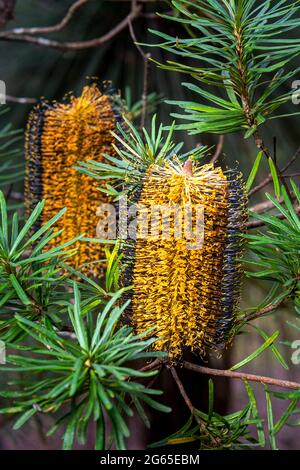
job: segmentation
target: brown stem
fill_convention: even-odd
[[[77,0],[68,10],[64,18],[58,23],[52,26],[44,27],[19,28],[11,29],[13,30],[6,31],[6,33],[22,35],[27,34],[35,34],[39,33],[44,34],[55,32],[62,30],[70,21],[74,14],[81,6],[90,0]]]
[[[244,317],[244,320],[248,322],[249,321],[259,318],[262,316],[275,310],[284,303],[286,299],[285,298],[280,301],[274,304],[270,304],[257,311],[250,313]]]
[[[260,213],[265,212],[275,207],[272,201],[263,201],[263,202],[256,204],[250,207],[249,206],[249,211],[255,212],[256,213]],[[283,198],[280,198],[279,202],[281,203],[283,202]]]
[[[237,40],[236,51],[238,58],[238,69],[240,77],[241,89],[241,99],[243,108],[249,128],[250,127],[256,128],[256,130],[253,135],[257,148],[262,151],[267,158],[271,158],[273,162],[276,169],[278,175],[289,196],[290,196],[290,192],[288,187],[276,162],[268,148],[261,137],[257,128],[257,122],[252,110],[252,104],[250,99],[247,78],[247,67],[244,61],[244,52],[243,37],[243,33],[241,29],[235,29],[234,32]]]
[[[36,104],[38,100],[36,98],[20,97],[16,97],[8,95],[5,96],[7,102],[17,103],[22,104]]]
[[[107,42],[112,39],[116,36],[128,26],[129,22],[134,20],[139,16],[141,11],[141,7],[139,5],[134,13],[133,11],[129,14],[119,23],[107,33],[102,36],[101,37],[85,41],[63,42],[52,40],[42,37],[34,37],[30,35],[26,34],[16,34],[9,32],[3,31],[5,32],[0,33],[0,40],[23,42],[34,44],[39,46],[44,47],[52,48],[62,50],[74,50],[74,51],[97,47]]]
[[[171,366],[170,370],[173,378],[176,384],[181,395],[190,411],[192,415],[195,419],[198,425],[202,428],[203,424],[201,420],[195,411],[195,409],[190,399],[187,394],[183,385],[179,377],[175,368]]]
[[[211,435],[208,431],[205,424],[198,415],[191,401],[186,392],[182,382],[181,381],[179,377],[175,368],[171,366],[170,370],[173,378],[177,386],[179,391],[187,406],[198,425],[202,433],[208,436],[210,439],[214,447],[217,447],[219,444],[218,440]]]
[[[156,358],[155,360],[143,367],[144,368],[138,369],[142,372],[152,370],[162,365],[165,361],[164,359]]]
[[[295,173],[292,173],[288,174],[282,176],[285,178],[291,178],[298,177],[300,176],[300,172],[293,172]]]
[[[215,150],[215,152],[210,161],[210,163],[215,163],[217,161],[221,154],[223,149],[224,141],[224,135],[221,135],[219,138],[219,140]]]
[[[257,148],[262,151],[267,158],[269,158],[273,159],[271,154],[268,148],[265,144],[260,135],[258,131],[257,130],[254,134],[254,138],[255,142]]]
[[[129,20],[128,24],[131,37],[144,62],[143,77],[143,88],[141,100],[142,102],[142,108],[140,125],[140,129],[143,129],[145,127],[147,111],[147,98],[148,92],[149,70],[149,60],[152,54],[145,53],[138,43],[133,26],[132,22],[133,21]],[[136,0],[132,0],[132,12],[136,11],[138,7]]]
[[[229,378],[249,381],[272,385],[279,387],[297,390],[300,390],[300,384],[295,382],[288,381],[279,379],[275,379],[270,377],[262,376],[246,373],[230,371],[231,370],[224,370],[214,369],[194,364],[184,361],[183,365],[186,369],[191,370],[197,373],[214,376],[228,377]]]
[[[300,383],[293,382],[264,376],[239,372],[235,372],[230,370],[225,370],[215,369],[197,365],[186,361],[182,362],[183,367],[192,371],[206,375],[227,377],[234,379],[246,380],[260,383],[264,384],[268,384],[284,388],[299,390],[300,388]],[[147,370],[151,370],[156,368],[163,364],[167,364],[166,359],[157,359],[151,363],[147,365]],[[145,370],[144,368],[140,370]]]

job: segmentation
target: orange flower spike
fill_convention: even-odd
[[[59,220],[57,224],[57,230],[64,228],[63,233],[51,241],[52,245],[62,244],[80,234],[93,239],[96,235],[96,228],[98,220],[96,212],[101,202],[108,202],[108,198],[98,190],[99,182],[75,170],[74,166],[80,161],[90,160],[103,161],[103,153],[115,154],[112,144],[116,141],[109,131],[115,130],[117,119],[112,98],[109,94],[102,94],[95,84],[84,88],[80,97],[70,96],[68,103],[43,104],[33,111],[27,128],[26,137],[27,172],[26,183],[26,202],[28,213],[39,199],[46,200],[41,222],[46,222],[65,206],[68,210]],[[75,268],[92,275],[100,275],[103,267],[97,261],[104,258],[102,247],[98,244],[80,242],[76,243],[77,253],[67,262]],[[93,263],[86,266],[82,266],[86,263]]]
[[[170,358],[177,360],[187,348],[205,357],[208,350],[226,342],[237,317],[237,309],[239,298],[239,288],[242,275],[239,261],[242,250],[240,233],[244,229],[246,221],[246,198],[241,175],[223,171],[210,165],[192,167],[192,163],[188,161],[183,167],[179,164],[166,164],[163,168],[153,164],[146,174],[139,201],[140,206],[148,208],[150,213],[152,205],[179,206],[183,210],[189,203],[193,210],[193,225],[195,221],[195,210],[198,205],[202,205],[204,210],[204,244],[191,249],[190,242],[184,236],[180,238],[175,236],[174,212],[170,217],[170,235],[168,239],[162,238],[162,216],[159,220],[160,236],[144,238],[138,236],[136,241],[132,277],[129,281],[133,284],[132,301],[132,321],[138,333],[142,333],[154,327],[150,334],[158,337],[158,341],[153,345],[156,349],[168,351]],[[181,218],[181,233],[185,235],[184,218]]]

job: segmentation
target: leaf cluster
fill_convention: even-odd
[[[249,248],[254,256],[254,260],[248,260],[249,265],[258,268],[252,272],[248,272],[249,276],[265,280],[271,281],[273,285],[272,293],[272,301],[274,304],[279,302],[286,297],[292,298],[297,306],[299,306],[299,293],[300,287],[299,283],[300,263],[299,255],[300,245],[300,219],[293,203],[287,193],[285,188],[281,186],[282,203],[276,198],[267,193],[267,198],[272,202],[280,217],[276,214],[251,214],[256,218],[260,220],[264,223],[264,230],[257,232],[259,233],[245,235],[249,243]],[[295,183],[291,180],[291,184],[293,191],[293,196],[298,207],[300,203],[300,193]]]
[[[272,116],[277,109],[291,98],[292,91],[277,95],[277,90],[299,72],[299,66],[289,70],[286,66],[295,58],[300,56],[299,39],[292,37],[286,37],[286,34],[300,27],[300,1],[281,0],[274,2],[267,0],[172,0],[173,7],[178,14],[173,16],[161,15],[166,19],[179,24],[187,34],[187,37],[174,37],[163,32],[150,30],[164,42],[151,44],[151,47],[158,47],[178,57],[177,61],[171,60],[164,64],[158,63],[161,68],[189,75],[201,85],[183,82],[184,87],[195,93],[199,99],[198,102],[188,101],[166,101],[185,110],[185,114],[172,114],[172,116],[189,122],[176,127],[188,131],[192,134],[207,132],[221,134],[244,130],[246,138],[254,133],[260,125],[268,119],[273,119],[278,116]],[[205,85],[221,90],[219,94],[209,91]]]
[[[87,162],[79,162],[77,170],[99,181],[108,181],[105,187],[99,189],[112,196],[118,197],[125,192],[133,191],[141,186],[144,174],[151,165],[154,164],[161,166],[174,157],[184,160],[188,158],[197,159],[203,158],[207,151],[207,146],[201,146],[186,153],[180,153],[184,143],[175,144],[173,140],[174,128],[174,122],[166,136],[162,123],[157,127],[156,120],[156,115],[154,115],[151,124],[151,128],[149,132],[144,128],[141,135],[131,122],[125,118],[127,129],[118,124],[117,127],[117,132],[112,132],[117,142],[113,146],[117,156],[112,156],[104,153],[106,162],[89,161]]]
[[[34,341],[30,347],[17,345],[13,348],[22,351],[22,355],[8,355],[8,363],[13,367],[5,366],[4,371],[26,372],[26,380],[19,384],[17,380],[11,384],[16,389],[2,392],[1,396],[15,401],[15,405],[0,409],[1,413],[16,413],[20,415],[14,426],[16,430],[37,413],[55,413],[60,411],[61,415],[47,435],[52,434],[66,425],[63,440],[63,449],[72,449],[75,437],[82,446],[86,441],[86,436],[89,423],[94,421],[96,428],[95,449],[104,449],[106,445],[106,435],[105,431],[107,419],[111,424],[112,438],[118,449],[125,449],[125,440],[130,434],[124,416],[133,416],[133,405],[148,426],[150,424],[141,402],[163,412],[169,412],[169,408],[158,402],[152,397],[163,393],[158,390],[147,387],[138,381],[155,375],[156,371],[140,371],[130,364],[139,359],[146,360],[153,356],[163,356],[160,352],[155,353],[146,351],[156,339],[145,339],[141,336],[134,335],[130,327],[125,326],[115,328],[127,304],[118,307],[117,301],[123,293],[119,290],[96,316],[92,314],[92,306],[82,308],[78,284],[74,283],[74,303],[70,303],[67,309],[71,325],[66,338],[48,318],[42,323],[32,321],[18,314],[15,317],[18,324]],[[31,355],[24,355],[24,351],[28,351]]]

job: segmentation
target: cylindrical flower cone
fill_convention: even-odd
[[[135,242],[125,243],[123,253],[123,283],[133,286],[131,293],[132,302],[130,314],[138,334],[150,330],[149,334],[159,337],[154,347],[168,352],[171,359],[177,359],[188,349],[204,357],[209,349],[223,346],[229,340],[231,332],[237,320],[242,273],[241,262],[243,243],[241,235],[245,229],[247,217],[246,212],[247,199],[241,174],[234,171],[225,171],[210,164],[202,166],[196,164],[192,170],[189,162],[183,167],[179,162],[174,164],[168,163],[163,167],[152,165],[145,175],[137,207],[138,215],[138,228]],[[189,212],[190,220],[186,220],[184,213]],[[186,230],[189,223],[192,229]]]
[[[110,132],[116,130],[116,123],[120,119],[122,103],[119,96],[108,93],[101,93],[97,86],[93,84],[84,88],[80,97],[72,96],[63,103],[54,102],[50,104],[45,102],[37,106],[30,115],[26,133],[26,160],[27,164],[25,192],[27,213],[28,215],[39,200],[46,200],[41,222],[46,222],[63,208],[68,209],[57,223],[57,230],[63,229],[62,233],[52,240],[53,245],[62,244],[81,234],[88,238],[95,238],[98,219],[97,209],[102,202],[109,202],[109,198],[98,189],[100,185],[98,181],[85,174],[81,173],[74,168],[78,163],[90,160],[101,161],[105,159],[103,154],[114,154],[113,146],[115,139]],[[103,249],[100,244],[76,241],[77,253],[67,261],[73,268],[80,269],[87,274],[100,275],[102,267],[100,261],[103,257]]]

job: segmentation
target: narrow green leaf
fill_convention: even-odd
[[[273,335],[266,340],[263,345],[262,345],[255,351],[247,357],[237,364],[230,368],[230,370],[234,371],[251,362],[255,359],[269,347],[270,347],[280,334],[280,332],[276,331]]]
[[[63,437],[63,450],[71,450],[73,445],[77,424],[77,418],[78,412],[76,412],[71,415],[66,430]]]
[[[70,396],[73,396],[77,390],[79,378],[82,371],[82,367],[83,365],[84,359],[80,357],[80,358],[77,359],[74,366],[74,370],[71,385],[70,392]]]
[[[2,227],[3,240],[6,248],[8,249],[8,227],[7,212],[7,208],[6,203],[3,192],[1,190],[0,192],[0,200],[1,220],[1,229]]]
[[[274,190],[277,198],[279,199],[281,195],[280,186],[280,184],[276,168],[272,158],[268,158],[269,165],[273,181],[274,186]]]
[[[263,151],[261,151],[258,153],[252,168],[247,181],[246,186],[247,191],[249,191],[250,190],[252,186],[259,168],[261,161],[262,158],[264,154]]]
[[[208,384],[208,389],[209,387],[208,394],[208,423],[210,423],[211,419],[212,419],[214,403],[214,383],[212,379],[209,379]]]
[[[298,397],[294,399],[291,402],[288,406],[286,410],[282,415],[274,427],[274,433],[278,433],[283,427],[286,423],[289,418],[293,413],[296,408],[299,401],[299,399]]]
[[[33,211],[22,229],[19,234],[12,247],[11,248],[9,255],[11,256],[15,251],[21,242],[25,237],[33,225],[40,215],[43,209],[45,202],[46,201],[41,201],[43,202],[39,202]]]
[[[268,426],[270,445],[272,450],[278,450],[276,442],[274,424],[273,411],[272,407],[272,403],[269,391],[268,390],[266,386],[265,389],[266,396],[267,414]]]
[[[102,412],[101,413],[99,418],[96,422],[96,433],[95,446],[95,450],[105,450],[105,421]]]
[[[23,426],[37,411],[36,409],[32,408],[24,413],[15,423],[13,427],[14,430],[17,430]]]
[[[290,368],[284,358],[280,352],[274,344],[273,343],[270,347],[274,355],[283,368],[287,370]],[[268,339],[268,335],[260,328],[254,325],[250,325],[264,338],[262,339],[266,340]]]
[[[16,293],[21,301],[24,305],[29,305],[32,303],[30,299],[27,295],[24,290],[19,283],[15,275],[11,273],[9,277],[13,287],[14,287]]]

